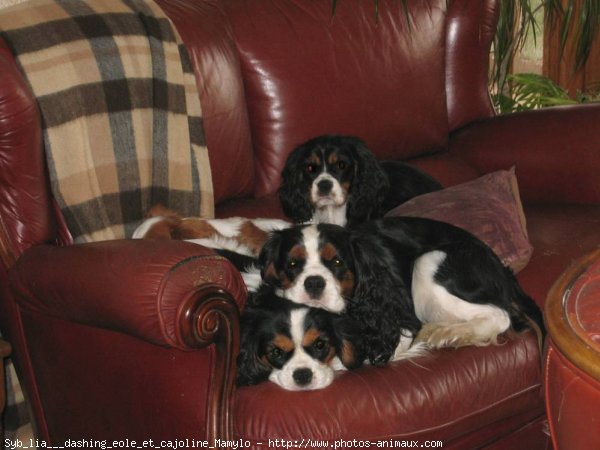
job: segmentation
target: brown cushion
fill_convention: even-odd
[[[520,199],[514,168],[509,170],[493,172],[475,180],[435,192],[419,196],[395,208],[386,215],[391,216],[408,216],[429,218],[446,222],[467,230],[472,233],[492,248],[506,266],[510,266],[515,273],[526,266],[534,250],[528,239],[525,218]]]

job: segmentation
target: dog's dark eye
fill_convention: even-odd
[[[270,350],[269,355],[271,358],[276,359],[282,356],[283,352],[282,350],[277,347],[274,347],[274,348]]]
[[[342,260],[338,258],[334,258],[332,261],[334,266],[337,267],[339,267],[343,265],[343,264]]]
[[[291,268],[293,268],[297,266],[298,262],[298,261],[294,259],[290,259],[288,263],[288,266]]]
[[[347,164],[343,161],[339,161],[337,165],[340,170],[342,170],[346,168]]]
[[[316,166],[312,164],[310,164],[306,166],[305,170],[308,174],[309,173],[315,172],[316,168]]]
[[[320,350],[324,349],[326,345],[326,342],[322,339],[319,338],[314,341],[313,346],[315,349]]]

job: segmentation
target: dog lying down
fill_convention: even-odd
[[[287,389],[302,390],[323,388],[332,382],[334,369],[359,367],[365,359],[375,365],[421,355],[431,348],[494,344],[498,335],[509,330],[519,331],[530,326],[544,330],[540,311],[532,300],[523,292],[512,274],[486,245],[467,232],[447,224],[426,219],[396,218],[374,221],[352,230],[334,225],[291,225],[285,221],[236,219],[216,220],[186,219],[165,208],[155,207],[134,237],[156,239],[181,239],[232,252],[230,256],[238,254],[244,265],[237,264],[252,294],[242,320],[242,344],[238,385],[251,384],[268,379]],[[243,272],[248,261],[256,261],[258,266]],[[261,249],[258,259],[253,257]]]
[[[147,217],[132,235],[132,239],[179,240],[184,240],[210,248],[228,251],[237,254],[255,257],[259,254],[271,231],[289,228],[292,224],[286,221],[277,219],[250,219],[239,217],[235,217],[224,219],[204,219],[196,217],[183,217],[176,212],[161,205],[155,205],[147,213]]]
[[[368,222],[352,230],[329,224],[297,226],[273,232],[261,252],[258,263],[263,283],[272,286],[277,295],[299,304],[348,315],[361,325],[366,356],[372,364],[382,364],[401,355],[414,340],[424,342],[431,348],[489,345],[496,342],[498,336],[511,328],[518,332],[528,327],[544,329],[542,315],[536,304],[521,288],[511,270],[505,266],[489,247],[467,231],[442,222],[412,217],[395,217]]]

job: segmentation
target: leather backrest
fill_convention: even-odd
[[[337,3],[337,11],[332,15],[331,2],[291,0],[205,0],[157,0],[176,25],[189,51],[197,76],[212,171],[216,205],[228,199],[253,194],[261,196],[275,192],[279,184],[279,175],[289,152],[302,141],[323,133],[345,133],[362,137],[381,159],[404,159],[443,150],[450,132],[470,122],[493,114],[487,87],[489,49],[498,15],[498,0],[421,0],[408,3],[408,16],[399,2],[379,2],[379,13],[375,16],[375,3],[367,0],[344,0]],[[5,226],[17,231],[17,248],[25,248],[33,242],[45,241],[54,236],[53,214],[45,179],[37,109],[8,49],[1,43],[0,57],[3,79],[0,89],[0,108],[1,164],[9,170],[2,170]],[[24,194],[38,189],[41,195]],[[61,234],[69,235],[59,223]],[[27,152],[12,150],[27,147]]]
[[[43,153],[40,117],[36,101],[20,72],[9,49],[0,38],[0,71],[2,78],[0,85],[0,256],[5,266],[10,267],[21,253],[30,246],[44,242],[48,242],[56,238],[56,227],[50,193],[48,187]]]
[[[366,0],[345,0],[337,2],[337,9],[332,16],[331,2],[291,0],[231,0],[226,3],[238,49],[248,108],[256,165],[256,196],[273,193],[279,185],[281,169],[289,152],[301,142],[322,133],[342,133],[362,137],[380,159],[404,159],[444,149],[450,130],[477,117],[491,114],[486,82],[490,33],[495,23],[495,1],[443,0],[410,1],[406,12],[400,2],[380,2],[377,18],[374,2]]]

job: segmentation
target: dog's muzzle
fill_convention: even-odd
[[[323,179],[317,183],[318,193],[319,196],[326,196],[330,194],[333,188],[333,184],[331,180],[327,179]]]
[[[305,290],[309,296],[313,299],[319,299],[321,296],[326,286],[325,279],[321,276],[317,275],[313,275],[306,278],[304,282],[304,286]]]

